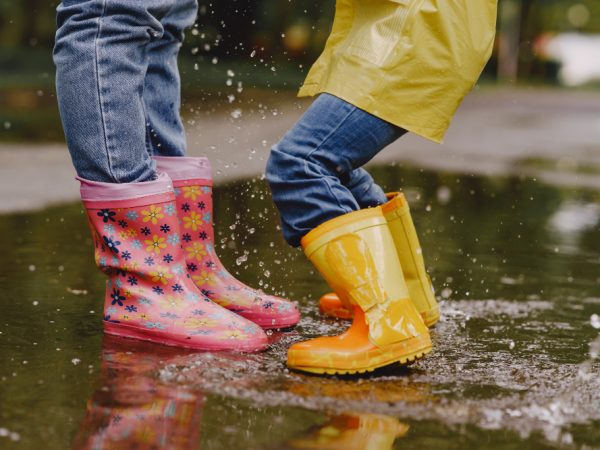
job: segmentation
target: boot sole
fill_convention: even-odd
[[[261,346],[245,347],[241,346],[236,348],[220,345],[205,345],[193,344],[188,341],[189,338],[162,338],[145,329],[121,324],[116,324],[108,322],[104,322],[104,332],[107,334],[124,338],[144,341],[166,346],[183,348],[201,351],[215,351],[253,353],[263,351],[268,347],[268,342]]]
[[[374,370],[394,364],[408,365],[422,358],[433,350],[430,341],[428,345],[412,352],[403,354],[399,356],[393,356],[382,362],[357,368],[331,368],[307,366],[295,366],[288,363],[288,367],[293,370],[322,375],[348,375],[361,374],[374,371]],[[393,354],[395,350],[400,349],[405,352],[405,343],[390,346],[388,351]]]

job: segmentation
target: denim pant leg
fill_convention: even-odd
[[[359,178],[353,178],[353,171],[364,165],[385,147],[403,134],[404,130],[378,118],[332,95],[322,94],[313,103],[303,116],[272,150],[268,161],[266,174],[272,191],[273,199],[280,212],[284,237],[292,246],[298,246],[302,237],[320,224],[346,213],[357,210],[361,207],[348,185],[358,192],[364,187],[360,181],[365,179],[363,171],[358,173]]]
[[[63,0],[57,9],[57,30],[54,57],[57,70],[56,84],[59,107],[67,142],[77,174],[87,179],[106,182],[134,182],[152,180],[155,176],[155,166],[146,147],[146,121],[143,98],[144,80],[148,65],[147,54],[148,44],[156,39],[160,39],[164,31],[160,21],[177,0],[154,0],[134,1],[112,0]]]
[[[350,172],[349,176],[347,180],[342,179],[342,182],[351,192],[358,204],[360,209],[377,206],[387,202],[387,198],[381,187],[377,185],[371,175],[364,168],[359,168]]]
[[[186,151],[186,140],[184,128],[180,115],[181,101],[181,84],[177,61],[179,52],[184,38],[184,31],[193,25],[196,19],[198,8],[197,0],[178,0],[169,11],[161,20],[164,32],[161,38],[153,41],[148,45],[148,70],[146,74],[143,99],[146,107],[147,135],[147,142],[150,152],[156,155],[169,156],[183,156]]]

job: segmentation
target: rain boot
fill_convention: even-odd
[[[270,295],[249,287],[238,280],[227,271],[216,254],[213,223],[212,176],[208,158],[190,157],[155,157],[158,170],[166,172],[172,179],[175,187],[177,214],[181,221],[182,233],[182,243],[186,254],[187,268],[194,282],[201,292],[215,302],[266,329],[275,329],[288,328],[297,324],[300,318],[299,311],[293,302]]]
[[[349,329],[341,335],[332,337],[321,337],[293,345],[288,352],[288,366],[293,369],[320,374],[347,374],[362,373],[395,363],[403,364],[416,360],[431,351],[431,342],[428,330],[414,305],[410,300],[390,231],[381,208],[377,207],[348,213],[324,223],[307,234],[301,241],[304,252],[347,308],[354,311],[353,322]]]
[[[204,350],[259,351],[267,346],[267,337],[261,329],[251,322],[223,308],[201,294],[186,272],[184,255],[181,244],[182,237],[176,212],[175,195],[170,178],[165,174],[161,174],[155,181],[123,184],[103,183],[80,179],[82,200],[86,208],[95,248],[95,260],[100,269],[108,276],[104,312],[104,331],[110,334],[175,346]]]
[[[425,323],[428,327],[435,325],[439,319],[440,314],[438,304],[435,298],[431,281],[426,271],[421,249],[415,227],[410,214],[409,206],[403,194],[398,192],[386,194],[389,201],[382,206],[383,213],[388,223],[400,261],[404,277],[406,281],[410,297],[422,316]],[[342,319],[352,319],[352,310],[346,308],[335,293],[328,293],[321,297],[319,306],[322,313]]]

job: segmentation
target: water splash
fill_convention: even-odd
[[[339,323],[312,318],[314,310],[302,321],[299,331],[284,335],[274,335],[270,351],[266,354],[244,356],[202,354],[163,367],[159,376],[164,382],[180,384],[225,396],[249,401],[258,406],[285,406],[338,412],[351,411],[389,415],[405,420],[433,420],[458,430],[465,425],[474,425],[487,430],[510,430],[525,438],[541,432],[547,441],[558,444],[570,444],[573,439],[568,429],[575,424],[583,424],[600,419],[600,368],[596,362],[600,348],[600,336],[589,346],[592,357],[579,364],[553,362],[552,350],[534,345],[554,323],[545,320],[543,328],[536,325],[553,307],[550,301],[465,300],[443,303],[443,319],[433,332],[436,349],[435,354],[410,368],[391,368],[365,378],[323,378],[307,376],[289,371],[285,368],[285,353],[288,346],[306,336],[339,333]],[[508,337],[531,328],[538,328],[533,332],[529,331],[511,348]]]

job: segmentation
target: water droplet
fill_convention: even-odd
[[[440,186],[438,189],[436,194],[438,202],[443,205],[447,204],[450,200],[452,196],[452,192],[451,191],[448,187],[444,186]]]

